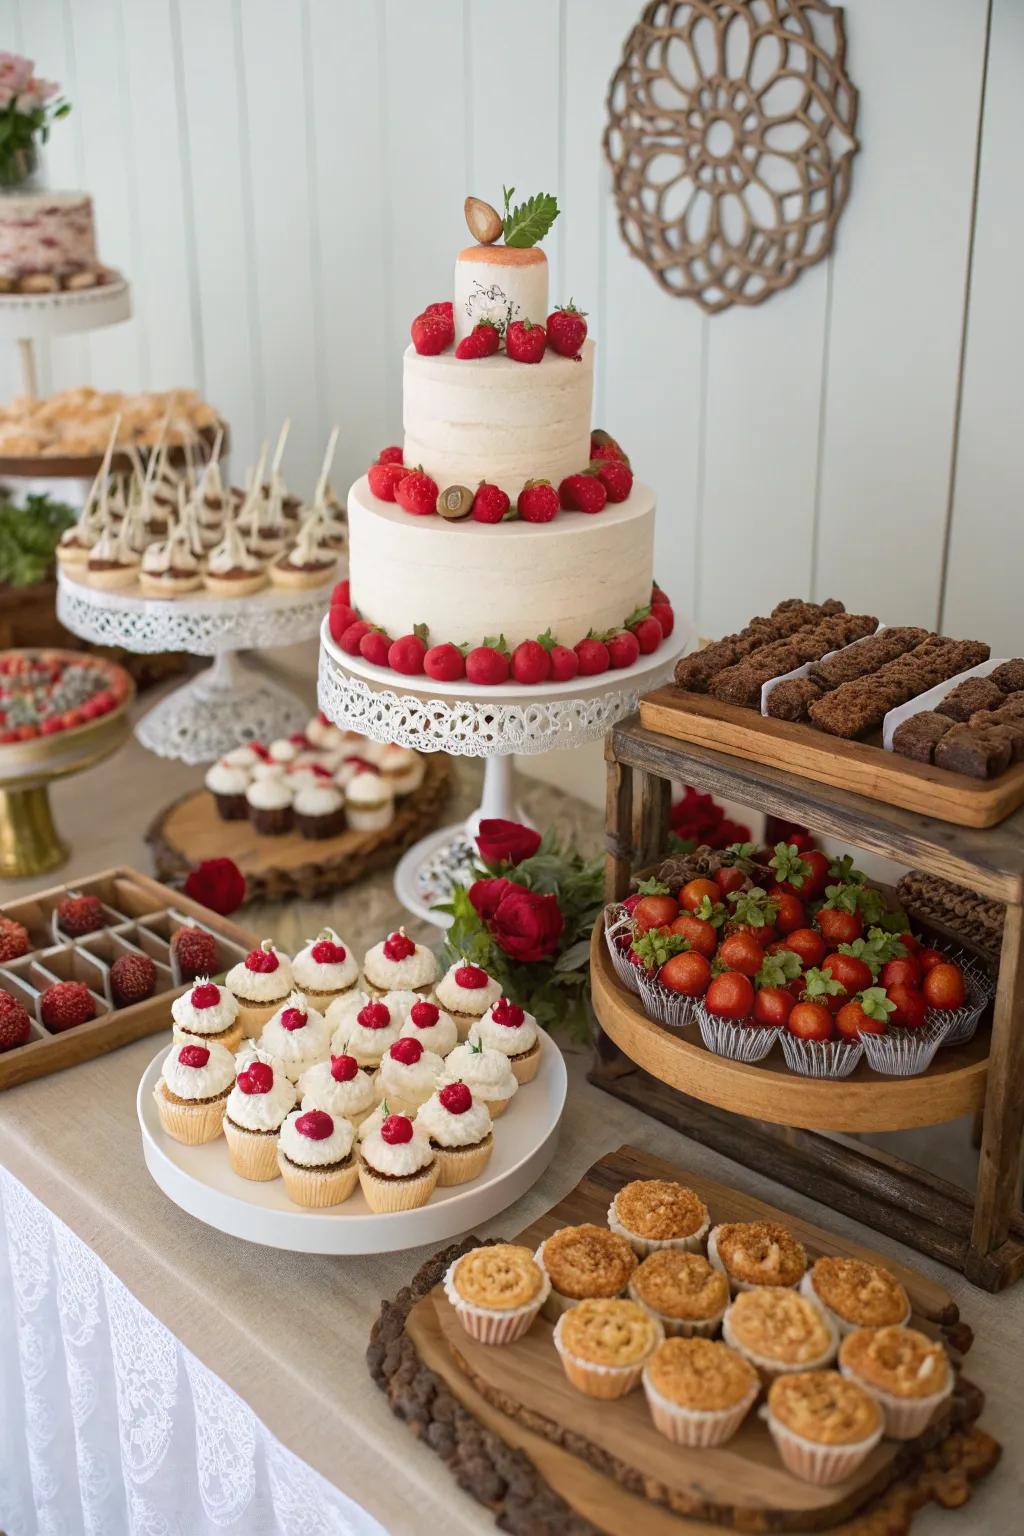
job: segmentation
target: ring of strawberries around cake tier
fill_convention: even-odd
[[[674,630],[674,612],[666,593],[654,583],[649,603],[626,617],[621,627],[601,633],[592,631],[571,647],[556,643],[549,630],[535,639],[523,640],[510,650],[503,636],[486,638],[479,646],[446,642],[431,644],[425,626],[416,626],[411,633],[392,639],[385,631],[361,617],[351,601],[350,583],[345,579],[334,588],[329,615],[330,634],[343,652],[408,677],[425,676],[440,683],[464,680],[475,686],[494,687],[511,682],[522,685],[557,684],[627,668],[658,649]]]

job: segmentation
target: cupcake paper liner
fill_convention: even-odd
[[[699,1002],[696,1011],[696,1018],[703,1043],[710,1052],[729,1059],[751,1064],[761,1061],[770,1053],[782,1032],[778,1027],[745,1024],[709,1014],[703,1002]]]
[[[176,1044],[193,1044],[208,1045],[213,1041],[222,1045],[232,1053],[237,1052],[244,1037],[242,1023],[237,1017],[235,1022],[225,1031],[211,1035],[187,1030],[176,1023],[172,1025],[172,1041]]]
[[[287,994],[281,997],[266,1003],[256,1003],[245,1000],[235,995],[238,1006],[238,1013],[236,1022],[241,1025],[244,1038],[255,1038],[259,1036],[264,1026],[278,1009],[283,1006],[287,999]]]
[[[485,1104],[489,1111],[492,1121],[504,1114],[513,1100],[511,1096],[503,1099],[492,1099],[490,1100],[481,1098],[479,1101]]]
[[[518,1060],[510,1058],[509,1063],[512,1072],[520,1086],[527,1084],[535,1078],[540,1067],[541,1053],[539,1042],[535,1042],[533,1047]]]
[[[489,1345],[502,1345],[514,1342],[525,1335],[532,1325],[546,1300],[550,1289],[550,1278],[543,1272],[541,1288],[536,1298],[524,1306],[506,1311],[497,1311],[472,1304],[463,1300],[454,1286],[454,1272],[458,1259],[449,1266],[444,1277],[443,1284],[446,1297],[453,1308],[463,1329],[478,1342]]]
[[[493,1137],[490,1133],[485,1140],[476,1146],[464,1148],[440,1148],[435,1151],[438,1167],[438,1187],[453,1187],[467,1182],[479,1176],[489,1161],[493,1150]]]
[[[953,1023],[953,1014],[930,1011],[922,1028],[916,1029],[890,1028],[884,1034],[862,1033],[861,1038],[868,1063],[872,1070],[884,1075],[903,1077],[918,1075],[930,1066]]]
[[[707,1256],[710,1264],[727,1276],[732,1294],[763,1288],[764,1282],[758,1283],[748,1282],[732,1275],[728,1269],[723,1259],[719,1255],[717,1238],[718,1226],[713,1226],[708,1234],[707,1247]],[[801,1282],[797,1281],[789,1287],[778,1287],[796,1289]]]
[[[655,1428],[667,1438],[677,1444],[690,1448],[710,1449],[725,1443],[735,1434],[758,1396],[758,1390],[754,1388],[734,1406],[723,1410],[693,1410],[673,1403],[654,1388],[645,1367],[642,1373],[642,1385]]]
[[[692,1023],[700,1000],[671,990],[640,968],[633,965],[632,970],[636,973],[637,985],[646,1016],[670,1028],[681,1029]]]
[[[626,988],[635,994],[639,994],[638,968],[629,962],[626,957],[627,951],[619,948],[615,943],[615,939],[625,933],[629,933],[631,928],[631,919],[625,908],[618,903],[612,903],[604,908],[604,934],[606,946],[617,977]]]
[[[368,1205],[373,1212],[380,1214],[413,1209],[426,1204],[438,1183],[439,1171],[436,1160],[417,1177],[405,1179],[389,1179],[377,1176],[361,1157],[358,1166],[359,1181]]]
[[[312,1168],[302,1168],[288,1160],[282,1153],[278,1152],[278,1165],[288,1196],[296,1205],[313,1209],[326,1209],[343,1203],[353,1192],[359,1175],[354,1156],[346,1166],[328,1170]]]
[[[784,1029],[781,1033],[781,1043],[787,1067],[795,1074],[822,1079],[840,1079],[849,1076],[859,1063],[864,1053],[864,1044],[844,1040],[804,1041]]]
[[[819,1305],[819,1310],[829,1330],[830,1344],[820,1355],[809,1360],[791,1363],[779,1361],[752,1351],[735,1338],[727,1311],[722,1323],[722,1340],[743,1357],[757,1372],[762,1381],[766,1386],[779,1376],[802,1372],[810,1372],[826,1369],[832,1364],[838,1351],[839,1335],[827,1313]]]
[[[567,1378],[573,1386],[589,1397],[606,1401],[615,1400],[625,1396],[640,1382],[645,1365],[663,1337],[660,1327],[655,1321],[655,1338],[643,1359],[633,1364],[622,1366],[600,1365],[585,1361],[571,1354],[562,1343],[562,1317],[560,1316],[553,1331],[553,1340]]]
[[[256,1133],[237,1127],[225,1118],[223,1128],[228,1147],[229,1159],[233,1171],[241,1177],[256,1182],[268,1182],[276,1179],[281,1175],[278,1163],[276,1134],[270,1133]]]
[[[705,1319],[686,1319],[672,1316],[656,1309],[639,1296],[632,1279],[627,1286],[628,1297],[641,1306],[659,1323],[666,1337],[713,1337],[718,1330],[724,1316],[725,1308]]]
[[[822,1299],[814,1287],[812,1269],[807,1269],[799,1286],[800,1293],[807,1299],[815,1303],[826,1315],[833,1324],[841,1338],[861,1328],[877,1325],[850,1322],[842,1317]],[[908,1300],[906,1312],[902,1317],[883,1326],[906,1326],[910,1322],[912,1310]]]
[[[883,1432],[881,1427],[871,1436],[862,1441],[847,1445],[821,1445],[796,1434],[785,1426],[765,1407],[762,1414],[783,1463],[789,1471],[802,1480],[820,1486],[828,1486],[842,1481],[853,1474],[879,1442]]]
[[[947,1386],[940,1392],[921,1398],[901,1398],[877,1388],[841,1363],[839,1368],[842,1375],[863,1388],[878,1402],[883,1414],[885,1436],[902,1441],[915,1439],[927,1429],[940,1406],[948,1400],[954,1389],[954,1374],[950,1366]]]
[[[168,1135],[182,1144],[195,1146],[213,1141],[222,1133],[227,1095],[207,1102],[189,1103],[176,1103],[169,1100],[159,1086],[153,1091],[162,1127]]]
[[[642,1259],[657,1251],[667,1249],[702,1254],[705,1250],[705,1243],[710,1227],[710,1217],[693,1234],[667,1239],[649,1239],[633,1232],[621,1222],[616,1213],[616,1204],[613,1198],[607,1213],[607,1223],[610,1229],[627,1240],[638,1257]]]

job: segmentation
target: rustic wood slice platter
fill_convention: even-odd
[[[838,1529],[850,1536],[903,1536],[917,1510],[932,1500],[951,1507],[966,1502],[972,1481],[991,1471],[1001,1453],[997,1442],[975,1426],[984,1398],[962,1375],[948,1410],[914,1443],[883,1442],[854,1478],[832,1488],[818,1488],[789,1476],[778,1459],[767,1431],[753,1414],[733,1441],[715,1451],[690,1451],[672,1445],[652,1428],[640,1391],[616,1403],[598,1403],[575,1392],[565,1380],[543,1318],[517,1345],[500,1348],[477,1345],[460,1327],[438,1283],[450,1261],[478,1240],[470,1239],[429,1261],[395,1303],[385,1303],[368,1352],[368,1364],[396,1411],[444,1457],[462,1485],[492,1510],[503,1529],[523,1533],[554,1529],[579,1536],[598,1531],[613,1536],[694,1536],[727,1528],[751,1532]],[[566,1198],[514,1240],[532,1248],[559,1226],[587,1221],[603,1224],[614,1192],[631,1178],[678,1178],[700,1192],[716,1220],[770,1219],[785,1222],[812,1254],[841,1253],[876,1260],[874,1252],[720,1184],[626,1146],[598,1161]],[[917,1272],[886,1260],[912,1297],[915,1325],[943,1338],[958,1365],[973,1339],[949,1293]]]
[[[733,1061],[706,1050],[695,1024],[682,1030],[668,1029],[646,1017],[636,997],[620,983],[611,965],[599,921],[591,939],[592,1003],[602,1027],[617,1047],[646,1072],[693,1097],[756,1120],[805,1129],[857,1132],[893,1130],[944,1123],[983,1106],[988,1072],[989,1024],[984,1017],[974,1038],[967,1044],[940,1049],[928,1071],[910,1078],[885,1077],[871,1070],[863,1058],[851,1076],[840,1080],[811,1079],[788,1071],[779,1045],[756,1066]]]
[[[394,863],[405,850],[438,825],[450,791],[451,764],[443,753],[425,755],[425,776],[419,789],[397,801],[394,819],[386,829],[368,834],[347,830],[335,837],[321,840],[307,839],[297,832],[276,836],[258,836],[247,820],[225,821],[218,816],[213,796],[204,789],[185,795],[158,814],[146,833],[159,877],[166,880],[184,873],[205,858],[226,856],[234,860],[246,878],[247,900],[278,900],[295,894],[306,900],[352,883],[375,869]]]
[[[996,825],[1024,803],[1024,763],[1016,764],[992,780],[976,780],[888,752],[871,741],[846,741],[808,725],[766,718],[755,711],[666,685],[640,700],[640,721],[647,729],[854,792],[883,802],[967,827],[984,828]]]

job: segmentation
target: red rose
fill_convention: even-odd
[[[246,888],[245,878],[233,860],[226,858],[215,858],[203,861],[187,875],[184,885],[186,895],[210,909],[222,915],[227,915],[241,906],[245,898]]]
[[[481,857],[488,865],[505,863],[516,865],[536,854],[541,844],[541,835],[529,827],[504,819],[482,819],[476,841]]]
[[[469,887],[468,894],[470,901],[482,921],[489,922],[506,891],[512,888],[512,882],[503,877],[479,879]]]
[[[535,962],[549,957],[556,949],[564,924],[556,897],[550,894],[543,895],[511,883],[498,904],[489,923],[490,930],[500,948],[515,961],[522,962]]]

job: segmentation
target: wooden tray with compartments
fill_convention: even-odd
[[[0,1090],[78,1064],[143,1037],[170,1028],[170,1002],[186,986],[171,954],[171,938],[177,929],[190,924],[209,931],[217,940],[220,977],[255,945],[255,937],[226,918],[130,867],[118,867],[83,880],[70,882],[1,906],[0,913],[25,925],[33,948],[25,956],[0,965],[0,988],[23,1002],[32,1019],[32,1036],[26,1044],[0,1053]],[[83,981],[93,995],[97,1017],[62,1033],[50,1033],[40,1020],[39,999],[48,986],[63,980]],[[109,979],[110,967],[118,955],[142,950],[157,964],[157,993],[141,1003],[119,1008],[113,1002]],[[99,895],[109,920],[104,928],[79,938],[69,938],[57,927],[56,908],[64,895]]]
[[[977,828],[994,827],[1024,803],[1024,763],[1017,763],[992,780],[978,780],[884,751],[880,736],[850,742],[809,725],[767,718],[755,711],[666,684],[640,700],[640,724],[652,731],[710,748],[959,825]]]
[[[586,1222],[605,1225],[609,1201],[623,1184],[633,1178],[678,1178],[701,1193],[715,1220],[777,1220],[791,1228],[813,1257],[836,1252],[884,1263],[904,1284],[912,1301],[915,1326],[943,1339],[958,1370],[953,1398],[920,1439],[903,1444],[884,1439],[855,1476],[829,1489],[802,1482],[785,1471],[755,1408],[733,1440],[719,1449],[692,1451],[673,1445],[653,1428],[640,1390],[616,1402],[599,1402],[579,1394],[565,1379],[544,1318],[516,1345],[480,1346],[461,1329],[439,1283],[451,1259],[479,1242],[473,1238],[430,1259],[396,1302],[384,1304],[368,1352],[369,1369],[399,1415],[443,1457],[462,1486],[491,1510],[502,1529],[522,1534],[557,1529],[579,1536],[710,1536],[724,1528],[746,1532],[805,1531],[840,1527],[845,1536],[904,1536],[917,1510],[932,1501],[954,1508],[968,1500],[973,1482],[993,1469],[1001,1451],[996,1441],[977,1427],[984,1396],[959,1371],[973,1338],[948,1292],[925,1276],[738,1191],[625,1145],[594,1164],[577,1187],[515,1240],[533,1248],[559,1226]]]

